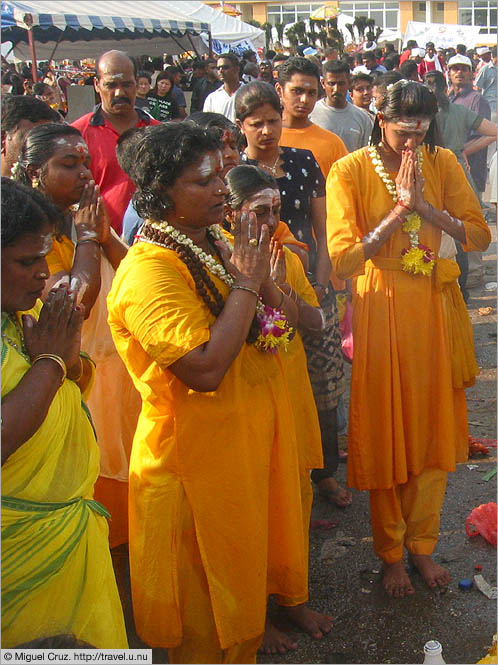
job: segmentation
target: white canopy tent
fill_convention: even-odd
[[[141,55],[160,56],[164,53],[176,54],[194,50],[203,53],[208,50],[200,32],[208,34],[211,28],[209,21],[199,20],[188,16],[180,9],[184,2],[163,2],[159,0],[150,0],[139,2],[132,0],[79,1],[75,3],[71,0],[27,0],[27,2],[2,2],[2,41],[7,40],[15,42],[14,55],[21,60],[30,60],[31,56],[26,37],[29,22],[32,18],[38,60],[49,59],[57,46],[57,56],[62,58],[79,59],[95,56],[109,49],[111,40],[114,47],[124,51],[133,56]],[[12,16],[7,16],[6,10],[10,10]],[[26,14],[28,23],[23,22]]]
[[[265,35],[264,31],[241,20],[228,15],[214,9],[197,0],[181,0],[181,2],[160,2],[164,5],[180,5],[182,12],[192,19],[197,21],[210,23],[211,28],[212,39],[227,45],[233,50],[238,50],[234,47],[249,41],[255,49],[265,47]],[[218,52],[216,48],[214,52]]]

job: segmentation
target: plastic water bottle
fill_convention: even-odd
[[[442,647],[440,643],[436,640],[431,640],[425,644],[424,649],[424,664],[437,665],[441,665],[446,664],[442,656]]]

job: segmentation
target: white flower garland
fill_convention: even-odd
[[[402,265],[404,270],[415,274],[422,273],[420,274],[430,275],[434,266],[435,260],[431,249],[419,243],[419,237],[418,233],[421,227],[422,221],[420,217],[417,213],[413,212],[407,215],[406,220],[401,227],[404,232],[408,233],[410,240],[410,250],[403,250],[402,259]],[[386,170],[382,159],[376,145],[370,145],[367,149],[375,170],[385,185],[388,192],[396,205],[398,202],[398,196],[395,183],[391,178]],[[423,160],[422,148],[419,145],[416,150],[417,165],[420,172],[422,172]]]
[[[199,247],[187,236],[171,225],[166,222],[158,222],[148,219],[146,221],[147,225],[174,238],[178,243],[189,247],[202,263],[211,273],[215,275],[231,288],[233,284],[233,278],[223,265],[217,261],[214,257],[206,253]],[[224,242],[228,246],[230,250],[233,249],[221,229],[220,225],[216,224],[208,227],[208,231],[218,240]],[[149,239],[143,236],[139,240],[152,244],[163,246],[163,244]]]

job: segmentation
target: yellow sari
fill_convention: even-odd
[[[10,456],[2,468],[2,647],[7,648],[36,638],[68,633],[99,648],[128,648],[121,605],[114,576],[108,544],[107,512],[93,497],[93,487],[99,471],[99,453],[90,419],[79,388],[72,380],[66,380],[57,392],[44,421],[36,433]],[[22,353],[22,342],[19,330],[12,319],[2,313],[2,398],[14,389],[30,367],[29,359]],[[37,317],[41,307],[40,301],[30,313]]]

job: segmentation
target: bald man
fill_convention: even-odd
[[[96,64],[95,90],[100,95],[101,103],[95,107],[93,111],[83,116],[72,123],[82,134],[88,146],[91,159],[90,168],[96,182],[99,186],[111,219],[111,225],[120,236],[124,213],[135,189],[133,183],[119,166],[116,156],[116,144],[122,133],[131,128],[160,124],[144,111],[135,106],[136,90],[136,74],[134,62],[122,51],[111,50],[100,56]]]

